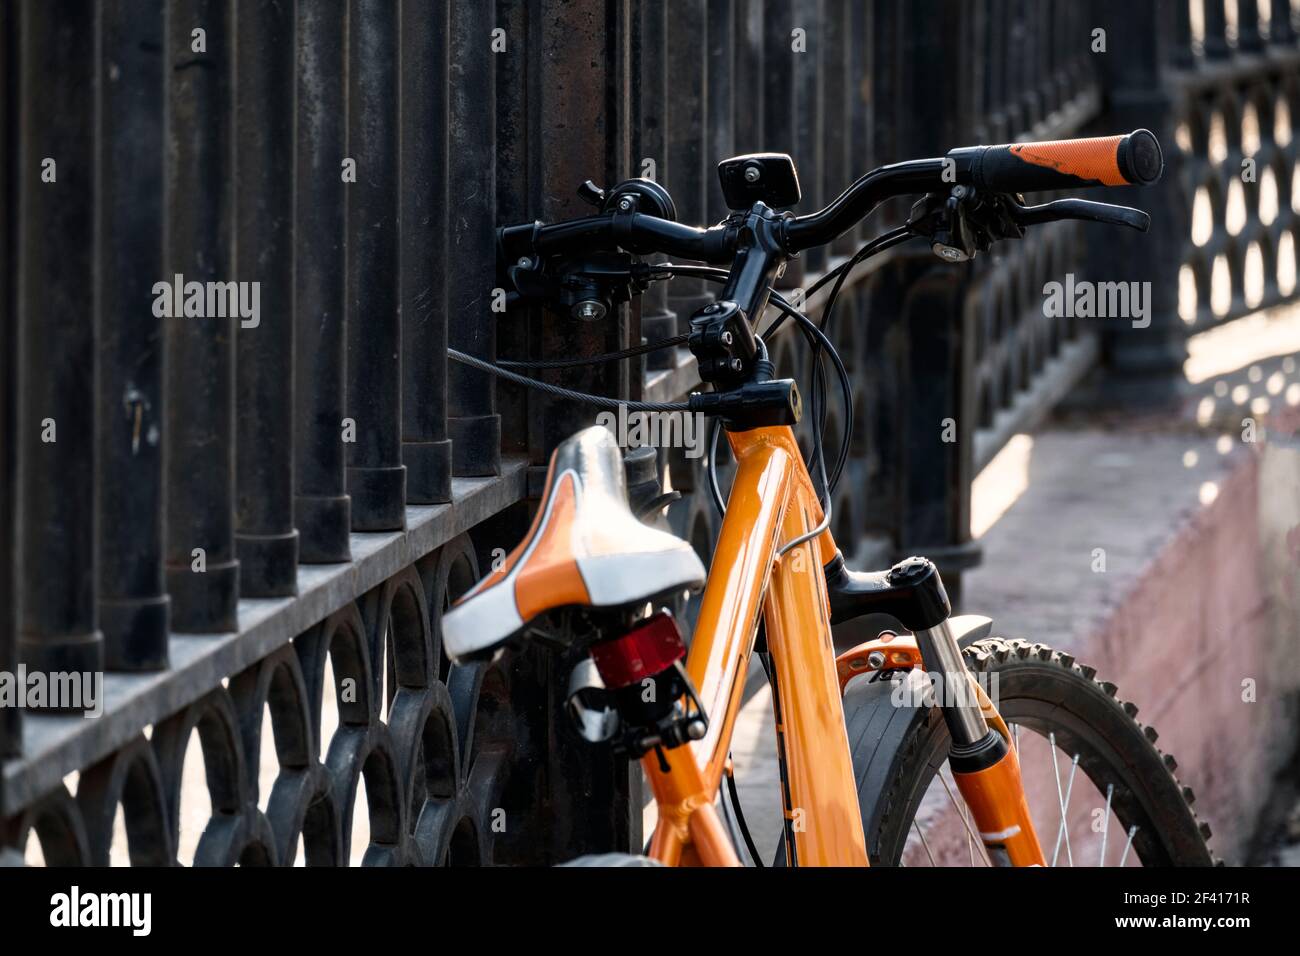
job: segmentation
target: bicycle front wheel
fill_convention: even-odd
[[[1156,749],[1156,731],[1136,721],[1137,707],[1117,700],[1115,685],[1096,681],[1093,670],[1042,644],[990,637],[964,649],[967,664],[993,696],[1015,739],[1031,813],[1047,862],[1053,865],[1212,865],[1208,825],[1198,822],[1191,806],[1194,796],[1174,778],[1175,760]],[[951,739],[939,708],[923,703],[919,690],[927,675],[914,671],[888,679],[858,680],[846,690],[844,707],[869,855],[872,865],[987,865],[989,861],[946,762]]]

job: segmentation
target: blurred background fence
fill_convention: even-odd
[[[554,861],[584,851],[639,844],[636,769],[577,744],[560,713],[566,662],[539,648],[486,667],[451,667],[439,648],[440,613],[521,537],[551,449],[595,410],[506,386],[445,360],[445,346],[503,359],[593,355],[673,334],[711,293],[700,281],[678,280],[601,323],[563,323],[539,313],[494,313],[497,223],[580,215],[577,185],[647,175],[669,187],[684,222],[714,222],[726,212],[712,166],[724,156],[761,149],[792,153],[811,209],[873,166],[975,143],[1152,129],[1164,145],[1168,173],[1158,189],[1109,195],[1153,212],[1153,234],[1139,239],[1058,223],[965,267],[945,266],[920,247],[895,248],[852,276],[833,333],[857,392],[852,460],[834,501],[836,540],[858,563],[882,566],[909,552],[933,556],[959,595],[961,571],[980,560],[970,533],[970,482],[1012,434],[1032,425],[1089,373],[1138,382],[1153,397],[1176,392],[1188,333],[1296,295],[1295,135],[1300,47],[1290,0],[572,0],[568,1],[2,0],[0,33],[0,672],[106,672],[100,718],[0,707],[0,844],[52,863],[428,864]],[[1150,327],[1046,314],[1042,287],[1069,274],[1153,283]],[[695,384],[692,358],[682,350],[635,363],[547,373],[558,384],[619,397],[679,398]],[[159,316],[154,284],[258,281],[259,317]],[[708,559],[719,518],[701,487],[702,462],[665,448],[658,468],[686,496],[669,510],[672,525]],[[782,284],[799,289],[908,212],[894,203],[831,248],[796,261]],[[789,334],[773,342],[774,360],[789,374],[807,373],[806,345]],[[182,807],[186,776],[203,781],[209,802],[197,813]]]

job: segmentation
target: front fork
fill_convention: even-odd
[[[1044,866],[1044,857],[1028,811],[1015,745],[995,707],[964,665],[962,652],[949,620],[951,608],[936,567],[924,558],[909,558],[879,576],[844,571],[841,558],[839,566],[827,566],[827,580],[833,620],[839,621],[870,611],[883,611],[899,619],[915,635],[915,648],[926,673],[938,677],[939,703],[952,740],[949,761],[954,779],[970,811],[973,823],[995,866]],[[874,642],[853,649],[840,657],[842,679],[853,672],[855,662],[914,660],[901,641],[880,647]]]
[[[939,674],[942,681],[941,709],[952,740],[949,763],[955,782],[971,812],[972,820],[994,866],[1031,866],[1044,864],[1044,857],[1033,826],[1023,788],[1017,754],[1012,739],[990,726],[983,706],[985,702],[996,712],[965,666],[960,648],[947,619],[935,625],[915,631],[916,642],[926,672]]]

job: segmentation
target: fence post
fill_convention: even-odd
[[[706,39],[707,130],[704,136],[704,179],[707,195],[704,223],[713,223],[725,218],[729,213],[716,172],[716,162],[735,154],[735,113],[743,107],[744,90],[739,88],[735,78],[734,38],[736,27],[735,0],[710,0],[707,6]]]
[[[1227,39],[1227,21],[1225,0],[1203,0],[1204,52],[1207,59],[1227,59],[1232,51]],[[1149,9],[1143,13],[1156,13],[1154,5],[1148,5]],[[1110,5],[1113,0],[1101,0]]]
[[[1165,85],[1165,65],[1176,56],[1176,5],[1168,2],[1135,4],[1121,0],[1099,0],[1095,24],[1106,30],[1107,54],[1098,58],[1108,103],[1107,128],[1121,132],[1144,126],[1150,128],[1162,145],[1166,171],[1155,187],[1107,189],[1107,201],[1136,206],[1151,213],[1151,232],[1142,235],[1128,230],[1090,230],[1087,237],[1091,272],[1107,281],[1149,281],[1149,325],[1135,328],[1130,321],[1108,321],[1103,327],[1103,344],[1109,370],[1139,385],[1145,395],[1170,396],[1176,388],[1186,356],[1186,326],[1178,313],[1180,251],[1190,231],[1190,211],[1184,196],[1182,155],[1175,138],[1173,99]],[[1224,28],[1222,0],[1206,2],[1206,54],[1218,55]]]
[[[823,55],[823,135],[824,139],[822,205],[829,202],[866,170],[856,171],[850,152],[855,114],[865,109],[865,104],[853,99],[849,69],[850,51],[855,45],[850,18],[851,5],[842,0],[824,0],[823,31],[825,38],[825,51]],[[855,227],[836,240],[828,249],[838,255],[852,255],[859,247],[859,229]]]
[[[537,179],[529,184],[537,217],[548,222],[583,215],[589,210],[576,195],[576,187],[587,178],[610,185],[627,166],[630,145],[625,130],[631,94],[630,64],[624,54],[624,33],[631,19],[628,0],[574,0],[544,17],[529,17],[528,51],[547,67],[539,75],[529,113]],[[627,760],[587,748],[561,721],[560,703],[570,668],[559,655],[548,655],[547,704],[554,746],[547,761],[551,794],[551,851],[560,856],[626,846],[628,841]],[[597,354],[621,347],[621,318],[613,312],[600,322],[542,321],[539,328],[543,355],[577,356]],[[548,451],[579,428],[594,421],[594,410],[584,404],[548,399],[534,406],[532,428],[537,444]],[[623,397],[618,370],[607,367],[564,370],[548,379],[581,391]],[[606,50],[610,54],[593,61],[592,50]],[[692,40],[702,55],[702,38]]]
[[[536,220],[537,213],[529,186],[537,174],[530,159],[532,146],[530,119],[535,94],[527,39],[531,19],[545,14],[539,5],[499,4],[494,27],[504,31],[504,52],[493,55],[496,90],[495,103],[494,191],[498,225]],[[542,453],[530,446],[530,409],[538,397],[534,390],[496,379],[495,409],[500,418],[501,455],[533,456],[536,461]],[[505,315],[493,315],[493,322],[510,330],[497,344],[497,357],[508,360],[537,359],[534,327],[540,307],[519,305]],[[509,263],[497,263],[496,285],[504,291],[510,287],[504,272]],[[449,371],[455,375],[458,367],[453,361]]]
[[[240,564],[240,594],[247,597],[281,597],[297,593],[298,536],[293,518],[293,378],[285,372],[294,362],[293,272],[293,207],[294,7],[271,0],[240,4],[236,43],[235,277],[243,283],[259,283],[260,314],[251,319],[241,314],[237,336],[237,404],[236,551]]]
[[[792,35],[787,41],[793,76],[793,121],[790,127],[791,150],[799,175],[802,197],[799,208],[803,210],[816,210],[825,205],[825,126],[822,59],[828,54],[831,44],[826,28],[827,21],[824,0],[794,0],[792,31],[803,31],[799,36]],[[824,269],[828,259],[828,247],[820,246],[807,250],[802,256],[804,273],[816,273]]]
[[[16,629],[18,621],[16,597],[18,454],[18,355],[17,317],[14,307],[15,244],[11,226],[14,212],[9,187],[0,185],[0,671],[15,673],[17,665]],[[0,3],[0,183],[8,184],[17,173],[10,130],[17,127],[10,108],[11,74],[16,62],[17,30],[13,6]],[[1,707],[0,712],[0,759],[18,755],[21,750],[21,714],[17,707]],[[4,806],[3,784],[0,780],[0,807]]]
[[[400,298],[403,383],[402,406],[402,459],[407,469],[407,501],[420,505],[450,501],[452,445],[447,436],[447,276],[449,269],[446,238],[448,214],[447,137],[447,74],[448,24],[446,3],[426,5],[402,3],[401,41]]]
[[[763,150],[789,153],[798,165],[800,157],[797,145],[795,90],[796,74],[792,47],[795,22],[795,7],[791,2],[771,2],[766,5],[765,13],[762,58],[764,68],[762,101],[764,138]],[[805,255],[789,260],[784,274],[777,282],[778,288],[796,288],[802,285],[807,260]],[[806,170],[798,168],[802,188]],[[804,186],[803,196],[809,195]]]
[[[1269,40],[1271,44],[1281,46],[1289,46],[1294,45],[1296,38],[1295,26],[1292,19],[1293,14],[1291,0],[1271,0],[1271,12],[1269,30]]]
[[[496,313],[491,309],[496,282],[495,125],[496,119],[495,68],[493,51],[494,5],[480,0],[451,0],[449,83],[449,180],[456,192],[456,211],[448,234],[448,261],[459,263],[458,278],[448,289],[449,345],[459,350],[491,360],[496,358]],[[453,473],[460,476],[496,475],[500,470],[501,426],[495,403],[495,384],[490,376],[457,363],[448,365],[448,433],[452,441]]]
[[[172,628],[179,632],[220,632],[237,630],[238,564],[234,554],[234,485],[235,317],[196,317],[181,316],[167,320],[165,371],[167,515],[167,582],[172,601]],[[227,282],[231,273],[231,53],[230,4],[224,0],[171,0],[168,18],[169,105],[167,197],[168,276],[183,275],[185,283]],[[201,50],[193,30],[203,30]]]
[[[667,27],[667,59],[671,90],[667,102],[667,154],[671,178],[663,181],[673,196],[680,221],[698,226],[708,217],[709,180],[713,168],[707,155],[708,106],[707,89],[708,16],[705,0],[681,0],[671,6]],[[686,331],[689,318],[697,309],[714,299],[704,280],[682,277],[674,280],[668,290],[668,305],[677,315],[679,332]]]
[[[1259,8],[1260,0],[1238,0],[1237,25],[1237,47],[1242,53],[1253,54],[1263,51],[1265,44],[1263,34],[1260,29]],[[1271,0],[1262,0],[1266,5]]]
[[[881,161],[881,155],[874,134],[874,118],[876,113],[878,92],[874,82],[875,45],[874,12],[869,6],[850,2],[847,28],[849,36],[846,68],[848,75],[846,79],[850,128],[848,139],[848,158],[847,180],[855,180]],[[849,235],[857,244],[869,236],[870,226],[866,223],[859,223]],[[841,188],[847,188],[847,181]]]
[[[904,331],[898,321],[871,321],[866,324],[863,353],[864,371],[862,379],[868,389],[863,401],[871,416],[861,424],[867,435],[868,460],[864,473],[869,493],[864,504],[866,534],[887,539],[893,548],[898,544],[898,520],[904,476],[897,451],[901,442],[901,342]],[[906,159],[901,131],[905,112],[902,66],[899,55],[903,34],[903,11],[900,4],[892,0],[870,6],[864,13],[870,40],[870,74],[871,112],[866,133],[871,145],[871,165]],[[901,308],[901,267],[888,267],[872,287],[867,302],[868,316],[896,316]],[[892,208],[875,214],[882,218]]]
[[[399,530],[405,527],[406,473],[401,461],[402,350],[398,292],[398,178],[399,172],[397,7],[388,0],[350,0],[348,17],[348,159],[355,162],[355,181],[347,181],[347,344],[348,416],[356,431],[347,445],[347,486],[351,500],[353,529],[361,531]]]
[[[163,348],[166,323],[185,319],[160,318],[142,304],[152,301],[154,283],[164,279],[163,247],[164,100],[166,85],[162,0],[133,3],[105,2],[100,18],[99,91],[99,177],[97,364],[99,420],[97,424],[98,611],[105,642],[105,665],[112,670],[160,670],[168,665],[169,600],[164,582],[163,391]]]
[[[902,422],[895,453],[901,462],[900,503],[896,540],[900,555],[924,554],[938,563],[954,604],[961,599],[961,570],[978,562],[978,548],[970,542],[969,506],[974,454],[975,407],[967,395],[970,356],[963,340],[963,295],[969,276],[969,266],[956,269],[938,262],[921,243],[900,258],[902,355],[904,363],[898,407]],[[958,106],[960,91],[951,87],[962,82],[960,49],[966,43],[961,0],[908,0],[903,13],[904,102],[910,107],[902,134],[906,157],[940,155],[966,133]],[[954,69],[935,73],[933,63],[950,63]]]
[[[667,147],[668,103],[667,37],[668,5],[654,0],[634,0],[638,16],[633,38],[634,76],[636,87],[632,100],[634,148],[632,176],[647,175],[643,165],[649,161],[655,165],[652,179],[671,188],[672,182]],[[677,314],[669,307],[667,282],[653,283],[640,298],[641,332],[646,341],[656,341],[673,336],[677,331]],[[652,368],[667,368],[676,362],[678,349],[665,349],[646,355],[645,364]],[[661,261],[667,257],[655,257]]]
[[[27,4],[20,9],[21,59],[19,138],[17,268],[21,398],[19,433],[21,572],[19,657],[29,670],[48,672],[97,672],[103,669],[103,644],[95,605],[94,377],[93,248],[94,110],[89,91],[94,89],[95,10],[92,4]]]
[[[764,124],[764,37],[766,10],[765,0],[736,0],[735,27],[735,83],[739,91],[734,108],[735,126],[735,152],[742,153],[762,151],[767,148]]]
[[[346,205],[341,165],[346,143],[345,92],[348,72],[344,54],[346,22],[338,10],[306,2],[297,6],[296,54],[297,72],[296,159],[294,177],[294,431],[294,521],[300,535],[300,561],[307,564],[350,561],[350,499],[346,492],[344,429],[346,406],[345,263]]]

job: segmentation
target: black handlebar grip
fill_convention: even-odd
[[[951,151],[947,156],[958,163],[959,181],[968,181],[976,187],[998,192],[1025,192],[1095,186],[1150,185],[1158,181],[1163,170],[1163,157],[1157,138],[1149,130],[1139,129],[1127,135],[961,148]]]

